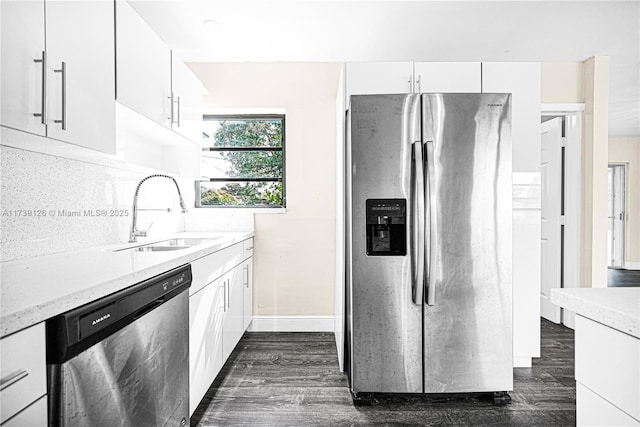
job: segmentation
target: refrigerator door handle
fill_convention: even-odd
[[[412,180],[413,185],[411,190],[412,206],[411,231],[411,254],[413,271],[412,284],[412,300],[414,304],[421,306],[424,301],[425,253],[425,201],[424,196],[425,192],[423,144],[419,141],[413,143],[412,168],[413,175]]]
[[[428,204],[429,228],[429,255],[429,262],[427,268],[427,275],[426,284],[427,290],[426,301],[427,305],[433,306],[435,303],[435,285],[434,272],[437,262],[436,251],[438,246],[437,237],[437,209],[436,202],[435,179],[434,144],[432,140],[426,140],[426,165],[428,180],[427,189],[428,187],[428,194],[427,198]]]

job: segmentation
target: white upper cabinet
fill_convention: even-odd
[[[122,104],[156,122],[170,128],[171,124],[171,51],[158,36],[126,1],[120,0],[115,2],[116,12],[116,46],[117,86],[116,99]]]
[[[44,0],[39,1],[0,1],[1,14],[1,50],[0,54],[1,62],[1,103],[0,124],[17,129],[44,136],[47,133],[43,118],[33,114],[42,114],[44,96],[42,83],[44,72],[42,63],[35,60],[42,61],[45,49]]]
[[[347,63],[346,68],[346,90],[347,102],[350,95],[359,94],[389,94],[443,92],[452,93],[481,93],[481,62],[475,62],[370,62],[366,63]]]
[[[172,125],[172,129],[180,134],[193,141],[200,141],[202,137],[202,115],[203,95],[204,89],[202,83],[184,63],[172,51],[172,95],[173,107],[170,112]]]
[[[415,93],[481,93],[481,62],[414,62],[415,88]]]
[[[390,94],[409,93],[413,92],[413,62],[359,62],[346,64],[346,98],[348,103],[350,95],[363,94]]]
[[[48,117],[47,136],[111,154],[115,154],[115,115],[114,102],[115,96],[114,31],[113,2],[103,0],[86,2],[70,1],[46,1],[46,37],[48,61]]]

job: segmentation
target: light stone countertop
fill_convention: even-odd
[[[8,335],[157,275],[180,266],[254,236],[253,230],[245,232],[185,232],[137,243],[113,245],[4,262],[0,263],[0,338]],[[176,237],[207,237],[215,240],[181,250],[156,252],[114,251],[121,248],[137,246]]]
[[[640,339],[640,288],[557,288],[551,290],[551,302],[575,313]]]

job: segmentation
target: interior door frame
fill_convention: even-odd
[[[563,237],[562,260],[562,282],[564,288],[578,288],[580,284],[580,229],[581,177],[582,113],[585,105],[581,103],[542,103],[541,108],[541,117],[555,116],[563,118],[564,128],[564,160],[563,175],[565,192],[563,190],[564,222],[562,228]],[[561,323],[570,328],[574,329],[575,321],[575,313],[561,309]]]

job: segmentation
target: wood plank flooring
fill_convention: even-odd
[[[534,359],[533,368],[515,368],[514,373],[514,391],[510,393],[513,403],[503,406],[494,406],[490,398],[484,394],[443,396],[393,395],[377,396],[373,405],[366,407],[355,407],[352,402],[345,376],[339,372],[333,334],[327,333],[246,333],[225,365],[191,419],[191,426],[215,426],[238,425],[265,426],[343,426],[366,425],[439,425],[471,426],[490,425],[501,426],[575,426],[574,331],[542,319],[541,359]]]

